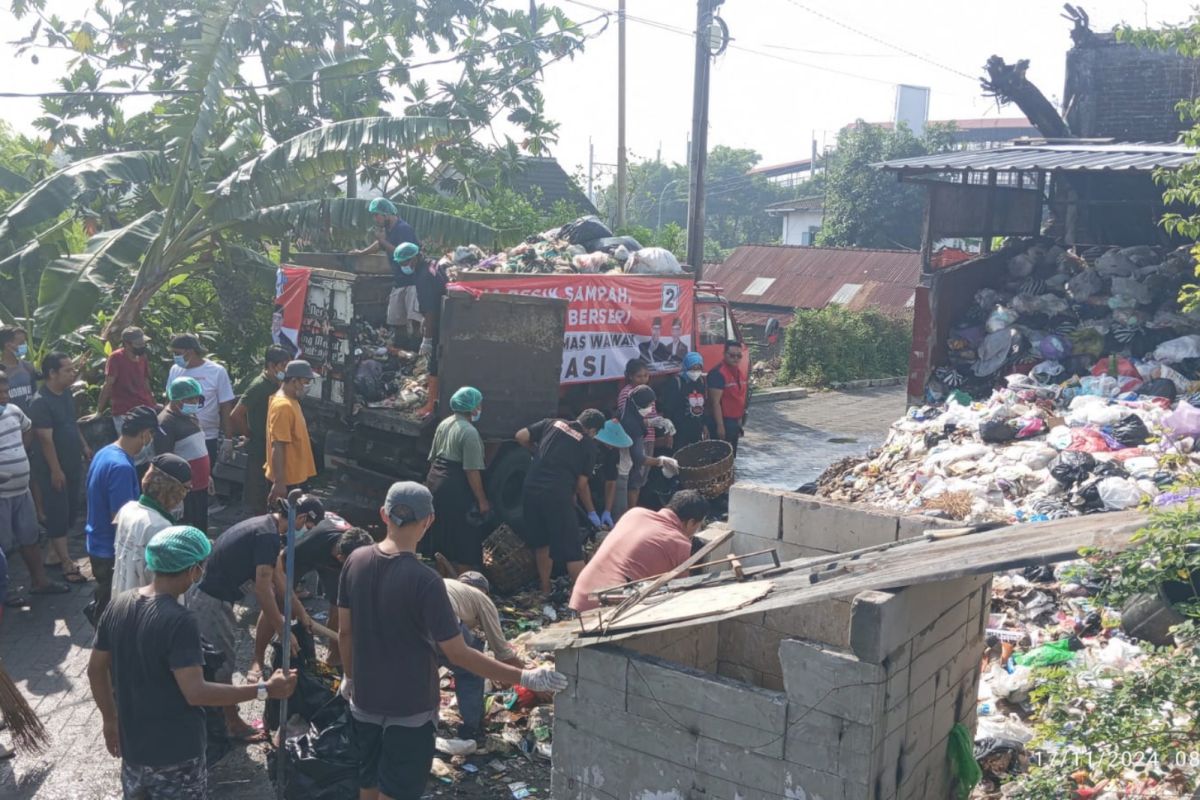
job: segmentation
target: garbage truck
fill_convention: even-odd
[[[385,257],[308,253],[292,255],[279,271],[272,335],[281,346],[295,345],[298,354],[312,363],[317,376],[303,402],[316,454],[337,480],[334,503],[351,513],[357,508],[366,516],[378,508],[388,485],[398,479],[423,480],[433,432],[455,390],[469,384],[483,392],[486,411],[477,425],[485,441],[485,486],[494,509],[505,523],[520,525],[521,491],[531,456],[512,439],[518,429],[547,416],[573,416],[586,407],[614,409],[628,359],[641,356],[649,362],[655,382],[679,373],[685,352],[700,351],[709,369],[719,364],[726,341],[741,341],[736,320],[719,286],[696,280],[690,272],[666,275],[588,274],[515,274],[464,271],[456,274],[443,301],[438,346],[440,414],[425,420],[416,415],[412,399],[394,396],[371,402],[360,396],[355,378],[381,341],[392,282],[390,264]]]

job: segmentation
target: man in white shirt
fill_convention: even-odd
[[[168,374],[167,387],[178,377],[191,377],[199,382],[203,391],[203,401],[197,418],[205,437],[211,465],[215,468],[219,455],[230,456],[232,452],[232,438],[231,413],[236,399],[228,373],[223,366],[206,358],[204,348],[195,334],[183,333],[175,336],[170,342],[175,362]],[[223,445],[218,446],[223,435]]]
[[[157,532],[177,524],[175,510],[181,507],[191,485],[191,468],[186,460],[174,454],[166,453],[155,457],[141,482],[142,494],[138,500],[129,502],[120,508],[114,519],[115,529],[114,556],[115,562],[111,593],[115,597],[122,592],[148,585],[153,577],[146,564],[145,547]]]

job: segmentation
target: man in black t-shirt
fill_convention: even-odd
[[[559,691],[567,687],[566,677],[548,668],[522,670],[488,657],[466,645],[442,579],[416,556],[417,545],[433,521],[433,496],[425,486],[414,482],[397,482],[390,488],[381,513],[388,535],[380,543],[354,551],[343,566],[338,594],[339,642],[346,669],[340,692],[351,702],[352,743],[359,760],[359,797],[385,796],[394,800],[418,800],[422,797],[432,762],[440,700],[437,656],[439,649],[451,664],[498,683],[519,684],[535,692]]]
[[[524,483],[523,498],[524,525],[520,535],[535,554],[541,592],[548,594],[551,590],[550,577],[554,560],[564,562],[572,583],[584,567],[580,527],[574,504],[576,496],[589,514],[596,514],[588,483],[597,454],[593,440],[605,423],[605,416],[596,409],[587,409],[574,421],[546,419],[517,431],[515,441],[534,452],[534,459]]]
[[[254,699],[290,697],[296,683],[295,671],[289,677],[278,671],[266,682],[235,687],[204,681],[200,632],[195,616],[177,601],[200,577],[211,546],[205,534],[192,526],[171,526],[157,533],[146,546],[146,563],[155,575],[150,585],[120,594],[111,601],[100,618],[87,672],[92,694],[101,714],[106,748],[112,756],[122,758],[122,785],[125,798],[208,798],[205,758],[206,732],[203,706],[231,706]]]
[[[285,631],[289,637],[294,654],[299,646],[285,623],[277,598],[281,598],[285,589],[283,574],[275,568],[288,526],[288,515],[282,506],[274,512],[242,521],[224,531],[217,539],[203,579],[189,590],[184,602],[196,615],[201,634],[226,658],[214,677],[221,683],[232,683],[237,641],[234,605],[252,591],[260,607],[258,626],[267,628],[282,641]],[[295,503],[297,531],[314,527],[324,516],[324,510],[318,498],[302,494]],[[239,717],[236,706],[226,706],[225,711],[227,727],[232,738],[250,742],[266,741],[265,734],[252,728]],[[311,627],[312,621],[299,599],[293,596],[294,617],[306,627]],[[249,678],[261,673],[261,661],[254,661],[247,672]]]

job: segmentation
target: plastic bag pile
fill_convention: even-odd
[[[830,498],[974,523],[989,521],[1039,521],[1132,507],[1157,495],[1200,462],[1194,448],[1200,429],[1200,383],[1200,325],[1200,318],[1178,312],[1175,300],[1180,285],[1191,273],[1192,257],[1182,249],[1165,254],[1148,247],[1100,251],[1092,262],[1055,246],[1034,245],[1010,258],[1005,289],[981,289],[946,341],[949,364],[935,372],[926,390],[930,405],[914,409],[892,426],[885,445],[869,459],[837,463],[820,479],[817,492]]]
[[[427,359],[419,357],[416,353],[399,350],[392,346],[392,331],[386,326],[374,326],[365,320],[356,318],[352,323],[355,329],[356,353],[354,383],[356,412],[362,408],[379,408],[414,411],[425,404],[427,397],[428,368]]]
[[[657,274],[670,274],[683,272],[679,262],[668,249],[653,247],[643,248],[635,238],[616,235],[596,216],[586,216],[558,228],[532,236],[513,248],[490,256],[476,245],[459,246],[444,255],[438,264],[453,276],[456,271],[479,271],[522,274],[575,273],[596,274],[604,273]]]

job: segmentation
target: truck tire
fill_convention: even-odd
[[[490,503],[501,520],[516,530],[520,530],[523,520],[523,484],[532,460],[531,455],[524,449],[518,446],[513,446],[499,455],[487,469],[485,487]]]

